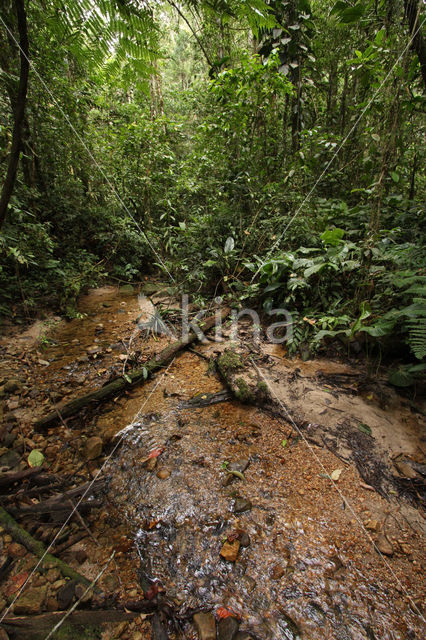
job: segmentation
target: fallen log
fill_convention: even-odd
[[[34,425],[35,431],[42,431],[59,422],[74,415],[87,406],[98,403],[146,381],[155,372],[167,365],[178,353],[186,348],[191,344],[199,340],[199,333],[192,329],[188,332],[188,336],[169,345],[142,367],[126,374],[126,378],[119,376],[101,388],[69,402],[63,405],[56,405],[53,411],[43,418],[37,421]],[[199,330],[207,333],[216,323],[217,319],[215,315],[199,322]],[[230,309],[225,307],[220,314],[222,322],[229,314]]]
[[[39,503],[27,506],[19,507],[20,508],[14,507],[9,508],[10,513],[15,517],[23,518],[29,515],[38,514],[44,514],[57,513],[68,514],[75,508],[70,504],[55,502],[44,501]],[[101,507],[103,505],[103,501],[99,500],[87,500],[89,501],[80,502],[78,506],[79,511],[84,512],[88,512],[93,509]]]
[[[231,393],[228,389],[224,389],[214,393],[204,393],[200,392],[195,396],[191,398],[185,403],[184,402],[183,408],[199,408],[211,406],[211,405],[227,401],[233,398]]]
[[[21,481],[25,479],[33,477],[42,473],[43,469],[40,467],[35,467],[16,472],[8,472],[0,474],[0,488],[8,487],[12,485],[16,482]]]
[[[11,638],[17,638],[36,640],[44,638],[52,629],[64,616],[64,611],[59,611],[33,616],[11,616],[4,619],[1,626],[7,631]],[[130,622],[136,618],[140,614],[135,612],[130,612],[119,610],[107,609],[105,610],[76,610],[69,614],[65,622],[61,627],[61,637],[77,637],[75,628],[73,631],[68,627],[77,625],[82,627],[79,637],[86,638],[87,627],[92,628],[104,623]]]
[[[46,552],[44,545],[32,537],[26,530],[21,527],[7,511],[0,507],[0,524],[13,538],[17,542],[24,546],[29,552],[33,553],[36,557],[40,558],[44,557],[45,562],[56,566],[60,571],[64,577],[68,577],[86,586],[92,584],[89,580],[77,572],[68,565],[58,558]]]

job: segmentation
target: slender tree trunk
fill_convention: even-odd
[[[418,157],[417,155],[417,151],[415,151],[414,154],[412,169],[411,174],[410,181],[409,200],[410,202],[414,200],[415,192],[416,173],[417,171],[417,161]]]
[[[327,110],[327,126],[330,128],[334,124],[335,108],[337,88],[337,67],[336,62],[333,62],[329,71],[328,78]]]
[[[340,123],[341,135],[343,136],[345,132],[346,120],[346,107],[348,87],[348,73],[349,72],[345,71],[344,79],[344,83],[341,97],[340,110]]]
[[[29,70],[29,47],[24,0],[14,0],[14,5],[17,17],[20,45],[20,74],[17,98],[14,110],[14,124],[12,138],[12,142],[7,172],[0,199],[0,230],[4,223],[15,182],[21,147],[22,125],[24,120]]]
[[[422,76],[425,85],[426,87],[426,44],[422,34],[420,16],[420,6],[417,0],[404,0],[404,7],[405,13],[408,23],[410,35],[412,39],[411,47],[417,54],[420,64]]]

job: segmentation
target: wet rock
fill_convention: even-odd
[[[106,589],[111,592],[114,592],[119,589],[120,585],[119,577],[114,574],[108,574],[104,579],[103,583]]]
[[[88,556],[87,555],[86,551],[83,549],[79,549],[75,551],[74,556],[79,564],[81,564],[85,562]]]
[[[244,586],[247,592],[250,593],[256,588],[256,581],[252,576],[246,575],[243,578],[243,580]]]
[[[90,588],[88,591],[86,586],[82,584],[76,584],[75,587],[75,597],[83,603],[85,603],[91,600],[93,596],[93,592]]]
[[[0,456],[0,466],[7,467],[11,469],[15,467],[20,463],[21,459],[19,455],[13,450],[9,450],[5,452]]]
[[[377,540],[376,545],[379,551],[383,554],[389,556],[393,555],[393,548],[392,546],[384,535],[380,535]]]
[[[107,444],[114,440],[115,436],[119,432],[120,428],[117,424],[113,424],[108,426],[103,430],[102,435],[102,439],[105,445],[106,444]]]
[[[40,613],[46,596],[47,586],[41,586],[43,587],[30,588],[20,596],[14,606],[14,613],[18,615],[34,615]]]
[[[205,613],[201,612],[203,613],[198,613],[193,616],[193,621],[197,631],[200,640],[216,640],[216,624],[215,619],[212,613]]]
[[[46,604],[47,611],[51,612],[53,611],[57,611],[58,609],[58,602],[56,598],[54,597],[49,597]]]
[[[396,461],[395,465],[399,473],[403,476],[410,479],[414,479],[418,477],[417,474],[411,466],[407,462],[403,461]]]
[[[285,630],[289,639],[295,640],[300,637],[300,632],[298,627],[294,620],[285,612],[281,612],[281,615],[286,628]]]
[[[13,542],[8,546],[7,551],[8,555],[9,555],[16,558],[22,557],[26,555],[26,548],[21,545],[17,543]]]
[[[60,573],[59,569],[55,568],[50,568],[46,575],[46,578],[49,583],[53,583],[60,579]]]
[[[76,585],[75,581],[72,580],[67,582],[64,586],[60,588],[56,594],[56,596],[58,603],[58,607],[60,610],[64,610],[68,608],[71,604],[73,600],[75,593],[75,589]]]
[[[16,379],[10,379],[4,384],[3,388],[6,394],[19,393],[22,391],[23,384],[18,380]]]
[[[235,562],[237,558],[239,552],[240,546],[240,542],[237,540],[232,541],[234,542],[225,541],[219,554],[226,560],[230,562]]]
[[[95,459],[101,455],[102,451],[103,444],[101,438],[97,436],[93,436],[88,439],[85,444],[84,452],[84,456],[86,460],[90,461]]]
[[[246,511],[248,511],[252,509],[252,503],[248,499],[241,497],[237,497],[234,502],[232,509],[233,513],[242,513]]]
[[[285,569],[282,565],[276,564],[272,569],[270,575],[272,580],[280,580],[283,576],[285,573]]]
[[[54,582],[52,586],[54,590],[57,590],[63,587],[66,583],[67,582],[63,579],[61,579]]]
[[[101,353],[102,349],[101,347],[97,345],[94,345],[86,349],[88,356],[95,358]]]
[[[156,474],[159,479],[166,479],[170,477],[171,473],[169,469],[164,468],[162,469],[158,470]]]
[[[379,522],[375,519],[370,519],[365,525],[367,529],[373,531],[377,531],[379,528]]]
[[[11,447],[16,439],[16,437],[17,437],[15,433],[8,433],[4,436],[3,441],[3,443],[6,448]]]
[[[239,539],[238,537],[241,547],[247,548],[246,547],[250,546],[250,537],[247,532],[243,531],[239,534]]]
[[[234,617],[231,616],[226,618],[221,619],[218,625],[218,640],[234,640],[238,632],[239,628],[239,621]]]
[[[153,471],[155,468],[157,464],[157,458],[150,458],[144,462],[144,468],[148,471]]]
[[[229,463],[227,466],[227,471],[236,471],[240,473],[244,473],[247,468],[249,464],[249,460],[242,459]],[[232,473],[227,473],[226,476],[222,482],[223,486],[227,486],[231,484],[236,478]]]

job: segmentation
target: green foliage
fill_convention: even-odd
[[[105,0],[94,5],[92,0],[55,0],[46,7],[39,3],[27,3],[33,64],[17,182],[8,219],[0,234],[0,313],[14,314],[52,304],[72,318],[80,292],[108,278],[129,281],[166,267],[181,288],[203,305],[207,297],[220,294],[231,302],[287,308],[295,319],[289,351],[305,356],[335,338],[396,353],[406,366],[425,357],[426,331],[424,237],[424,153],[419,142],[425,135],[419,59],[408,48],[401,3],[339,1],[331,4],[296,0],[285,3],[269,0],[180,3],[178,15],[168,3],[146,4],[131,0]],[[13,125],[12,107],[19,66],[17,51],[0,31],[0,167],[5,170]],[[8,7],[1,12],[13,27]]]

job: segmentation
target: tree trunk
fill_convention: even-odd
[[[22,127],[25,114],[25,109],[29,71],[29,47],[24,0],[14,0],[14,6],[16,11],[20,43],[20,74],[18,91],[16,103],[14,110],[14,124],[12,138],[12,142],[7,172],[0,199],[0,230],[4,223],[6,216],[10,199],[13,191],[19,159],[21,143]]]
[[[410,35],[412,39],[411,47],[417,54],[420,64],[422,76],[425,85],[426,87],[426,45],[422,35],[420,19],[420,7],[417,0],[404,0],[404,10],[408,23]]]

